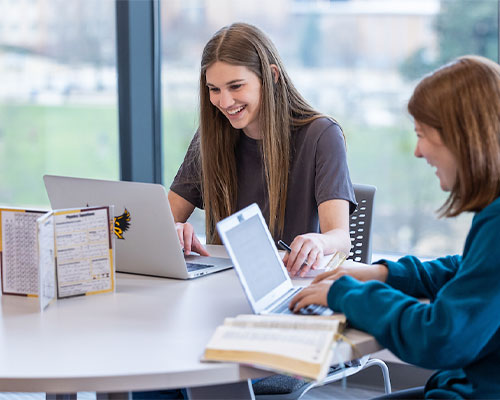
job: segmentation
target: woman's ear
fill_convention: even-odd
[[[278,82],[279,75],[280,73],[278,68],[275,64],[271,64],[270,67],[271,67],[271,71],[273,76],[273,80],[275,84]]]

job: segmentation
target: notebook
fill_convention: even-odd
[[[121,272],[181,279],[190,279],[232,267],[231,260],[226,258],[205,257],[194,255],[184,256],[176,231],[165,188],[158,184],[87,179],[48,175],[44,175],[44,181],[48,196],[53,209],[110,205],[114,205],[115,214],[114,227],[116,251],[116,271]]]
[[[287,314],[291,313],[288,307],[289,302],[303,287],[294,287],[275,245],[258,205],[254,203],[221,221],[217,224],[217,229],[227,251],[232,260],[242,286],[254,313],[259,314]],[[318,305],[313,305],[300,311],[304,314],[312,314],[329,315],[333,314],[332,310]]]

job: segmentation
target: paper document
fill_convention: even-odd
[[[2,289],[2,294],[9,294],[38,297],[41,311],[57,298],[100,293],[113,291],[115,286],[113,245],[114,237],[111,231],[113,215],[113,206],[91,208],[48,211],[0,208],[0,266]]]

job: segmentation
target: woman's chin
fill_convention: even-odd
[[[231,125],[234,129],[244,129],[246,126],[247,125],[243,123],[243,121],[234,120],[228,119]]]
[[[440,186],[442,190],[446,192],[450,192],[451,190],[451,189],[447,183],[440,180]]]

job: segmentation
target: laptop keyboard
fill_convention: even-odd
[[[331,310],[327,307],[320,305],[315,304],[311,304],[303,308],[299,311],[299,314],[308,315],[322,315],[326,314],[331,313]]]
[[[297,314],[304,315],[322,315],[329,312],[329,308],[320,305],[312,304],[304,308],[300,309]],[[274,311],[274,313],[279,314],[296,314],[291,310],[289,308],[289,302],[284,304],[283,304]]]
[[[323,315],[332,314],[331,310],[327,307],[314,304],[312,304],[299,310],[298,314],[303,315]],[[300,289],[293,291],[278,307],[273,310],[273,314],[294,314],[292,310],[289,309],[289,305],[291,300],[296,294]]]
[[[186,264],[188,272],[196,271],[208,268],[214,267],[214,265],[210,264],[203,264],[186,262]]]

